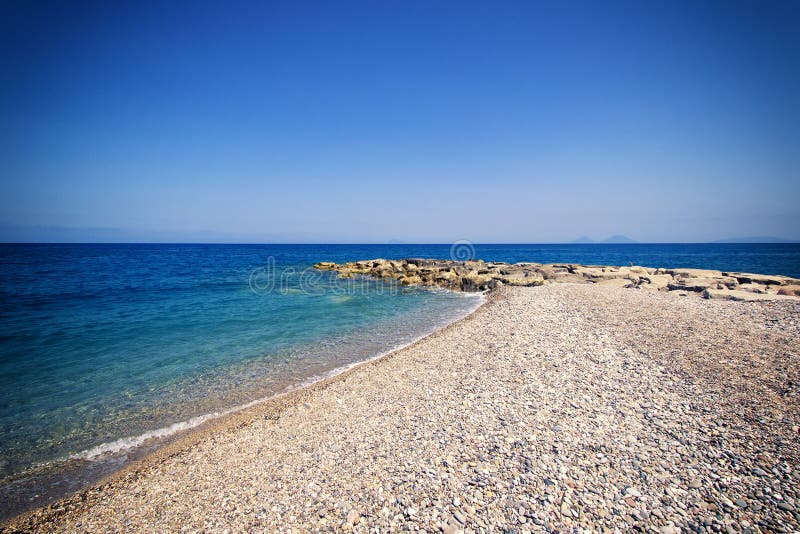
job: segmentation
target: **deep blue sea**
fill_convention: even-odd
[[[363,279],[345,280],[310,268],[315,262],[383,258],[474,256],[486,260],[708,268],[800,277],[800,244],[550,245],[444,245],[0,245],[0,490],[4,495],[0,517],[87,483],[75,474],[93,471],[95,478],[127,460],[139,446],[152,446],[154,438],[196,425],[211,416],[306,383],[409,342],[465,314],[479,303],[479,296],[401,287],[387,282]],[[53,476],[55,466],[66,466]]]

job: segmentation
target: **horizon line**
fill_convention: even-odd
[[[320,242],[239,242],[167,241],[69,241],[0,241],[0,245],[218,245],[293,246],[301,245],[312,246],[422,246],[449,246],[456,242]],[[591,246],[668,245],[710,244],[717,245],[762,244],[780,245],[785,244],[800,244],[800,240],[784,239],[777,241],[730,241],[726,240],[704,241],[651,241],[612,243],[600,241],[594,242],[557,241],[541,242],[487,242],[469,241],[474,245],[568,245]]]

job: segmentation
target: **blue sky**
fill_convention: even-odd
[[[700,241],[731,237],[766,235],[800,239],[800,2],[480,2],[251,2],[15,2],[0,4],[0,241],[386,242],[393,239],[409,242],[553,242],[623,233],[641,241]]]

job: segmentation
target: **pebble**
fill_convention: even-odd
[[[453,515],[456,520],[463,525],[467,524],[467,520],[463,513],[459,511],[454,511]]]
[[[360,515],[358,511],[354,509],[349,511],[346,517],[346,523],[350,525],[354,525],[358,523],[360,520]]]

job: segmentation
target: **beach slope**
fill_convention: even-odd
[[[580,526],[596,529],[655,526],[665,533],[688,528],[774,530],[800,528],[800,402],[800,304],[795,300],[736,302],[682,297],[676,292],[637,291],[608,285],[563,283],[534,287],[500,287],[490,294],[487,303],[468,317],[411,346],[282,400],[279,408],[269,402],[149,460],[106,484],[18,519],[16,528],[45,531],[251,531],[409,528],[540,531],[547,527],[564,531]]]

